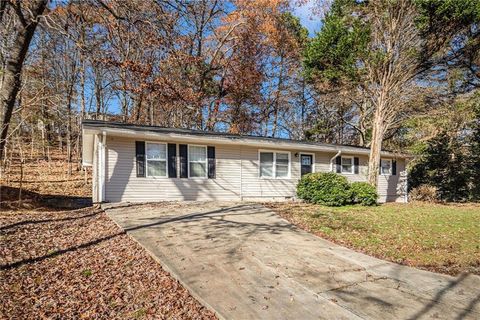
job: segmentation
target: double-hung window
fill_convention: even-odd
[[[290,154],[286,152],[260,152],[260,171],[259,175],[263,178],[289,178],[290,158]]]
[[[392,160],[390,159],[381,159],[380,174],[383,175],[391,175],[392,173]]]
[[[278,178],[287,178],[289,175],[289,154],[287,153],[275,153],[276,158],[275,169],[275,177]]]
[[[167,177],[167,157],[166,144],[158,143],[150,143],[146,142],[146,156],[147,176],[154,177]]]
[[[200,177],[207,178],[207,146],[201,146],[189,145],[188,153],[189,169],[189,177]]]
[[[353,157],[341,157],[341,173],[352,174],[354,173],[354,162]]]

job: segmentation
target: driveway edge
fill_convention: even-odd
[[[199,295],[187,284],[181,280],[179,276],[174,272],[173,272],[171,267],[167,264],[162,261],[154,254],[147,248],[138,241],[127,231],[121,226],[107,213],[108,207],[101,206],[101,210],[107,215],[109,219],[115,223],[119,228],[125,232],[130,239],[131,239],[147,252],[156,262],[160,264],[162,268],[166,271],[187,290],[190,294],[206,308],[213,312],[218,318],[222,320],[226,320],[226,318],[219,312],[215,309],[208,303]]]

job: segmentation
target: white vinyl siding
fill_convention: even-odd
[[[406,184],[404,172],[405,170],[405,160],[401,159],[397,159],[397,175],[378,175],[378,186],[377,188],[379,196],[379,202],[385,202],[396,201],[403,202]],[[368,155],[354,155],[359,158],[359,174],[345,174],[345,177],[351,182],[367,182],[368,172]],[[316,165],[317,163],[316,171],[327,171],[325,162],[330,160],[329,159],[326,153],[316,153]],[[350,157],[350,155],[344,155],[341,157]]]
[[[240,191],[241,187],[240,178],[240,151],[237,145],[222,145],[216,146],[216,179],[197,178],[193,179],[182,179],[178,176],[180,161],[177,156],[177,178],[166,178],[156,179],[136,176],[135,143],[138,138],[117,137],[107,136],[106,201],[111,202],[143,202],[166,201],[197,200],[225,201],[232,200],[240,200]],[[162,143],[186,144],[181,140],[161,141]]]
[[[135,141],[140,139],[112,136],[107,136],[106,153],[106,174],[105,191],[106,201],[113,202],[127,201],[132,202],[191,200],[260,200],[278,199],[282,200],[295,197],[296,193],[296,186],[300,177],[300,156],[293,156],[301,153],[305,150],[297,149],[289,149],[282,151],[256,148],[252,146],[236,145],[215,145],[216,159],[216,179],[195,178],[191,179],[171,178],[153,179],[148,177],[144,178],[136,176]],[[260,178],[260,152],[270,152],[289,153],[289,178]],[[378,186],[380,201],[401,201],[404,197],[399,193],[402,182],[402,173],[405,169],[405,163],[404,159],[397,159],[397,175],[385,176],[379,176]],[[335,153],[321,152],[315,152],[314,161],[315,172],[329,172],[331,160]],[[359,155],[359,174],[345,175],[349,181],[367,181],[368,155]],[[163,144],[169,143],[186,144],[184,140],[178,139],[166,141],[152,142]],[[177,159],[177,175],[179,171],[180,160]]]

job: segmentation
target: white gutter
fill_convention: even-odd
[[[331,158],[330,161],[330,171],[333,172],[334,172],[333,169],[333,160],[335,159],[342,154],[342,150],[339,150],[336,155]]]

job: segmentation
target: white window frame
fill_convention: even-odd
[[[188,174],[188,178],[191,179],[206,179],[208,176],[208,150],[206,145],[200,145],[192,144],[188,144],[187,156],[188,158],[187,164],[188,170],[187,168]],[[191,177],[190,172],[190,164],[191,162],[196,163],[204,163],[205,165],[205,176],[201,177]],[[190,152],[190,147],[203,147],[205,150],[205,161],[191,161]]]
[[[340,166],[341,170],[341,174],[348,174],[346,175],[354,174],[355,171],[354,156],[341,156],[341,162]],[[351,159],[351,170],[350,172],[346,171],[343,170],[343,159]]]
[[[145,144],[145,169],[146,177],[157,178],[167,178],[168,176],[168,147],[167,143],[161,142],[150,141],[146,141]],[[165,155],[166,153],[165,162],[165,175],[163,176],[153,176],[148,174],[148,160],[149,162],[147,150],[148,150],[148,144],[155,144],[164,145],[165,147]],[[150,159],[150,161],[163,161],[163,159]]]
[[[270,180],[274,179],[275,180],[282,180],[291,179],[291,152],[288,151],[276,150],[259,149],[258,152],[258,178],[263,179]],[[262,153],[273,153],[273,162],[272,177],[265,177],[261,176],[261,171],[260,154]],[[277,153],[289,154],[288,155],[288,173],[287,177],[276,177],[276,161]]]
[[[311,155],[312,157],[312,173],[315,173],[315,153],[304,152],[300,152],[299,155],[299,171],[301,176],[301,166],[302,168],[301,157],[303,155]]]
[[[381,157],[380,162],[380,175],[383,176],[391,176],[393,171],[393,159],[382,159]],[[388,173],[383,173],[382,170],[382,161],[389,161],[390,163],[390,172]]]

